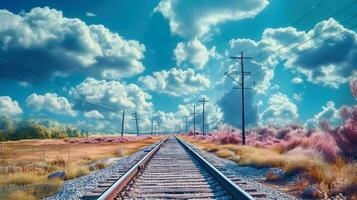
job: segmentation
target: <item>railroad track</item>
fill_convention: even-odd
[[[216,163],[218,169],[199,154],[183,141],[177,138],[171,136],[162,141],[142,158],[131,166],[120,170],[106,181],[98,184],[97,188],[94,189],[89,193],[81,198],[87,200],[97,199],[101,200],[114,199],[210,199],[240,199],[245,200],[260,199],[267,199],[263,193],[258,192],[253,188],[246,187],[246,183],[227,172]]]

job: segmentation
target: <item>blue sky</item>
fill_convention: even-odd
[[[240,127],[240,90],[232,90],[232,81],[224,76],[224,72],[237,69],[237,64],[228,58],[243,51],[254,59],[245,63],[246,70],[252,71],[252,77],[247,79],[247,85],[255,87],[246,93],[248,126],[302,124],[316,128],[322,119],[334,124],[340,123],[339,110],[343,105],[354,105],[356,101],[351,94],[348,83],[350,78],[356,74],[357,56],[356,12],[357,4],[350,0],[335,1],[331,0],[252,0],[201,1],[175,0],[148,1],[130,0],[80,1],[74,4],[69,1],[25,1],[3,0],[0,6],[0,70],[0,112],[15,118],[48,118],[90,130],[111,132],[120,130],[121,111],[125,108],[129,112],[127,130],[133,130],[133,121],[129,121],[135,111],[139,113],[142,130],[149,130],[151,117],[167,129],[172,129],[182,122],[183,116],[191,114],[193,103],[198,105],[198,118],[201,118],[201,105],[197,102],[203,95],[210,100],[207,106],[207,126],[212,129],[221,123]],[[280,48],[294,39],[286,48]]]

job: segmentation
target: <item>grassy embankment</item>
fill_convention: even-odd
[[[310,155],[296,151],[296,153],[292,152],[287,153],[284,149],[278,148],[270,148],[256,147],[247,145],[245,146],[233,144],[222,144],[214,143],[192,138],[193,137],[180,136],[185,140],[190,142],[202,149],[215,154],[217,156],[231,160],[243,166],[262,167],[277,167],[283,169],[286,175],[288,176],[297,172],[302,172],[304,176],[299,182],[282,187],[280,187],[284,192],[288,192],[295,195],[299,195],[308,185],[317,184],[321,194],[316,194],[316,197],[324,198],[341,193],[348,194],[351,199],[357,199],[357,195],[352,192],[356,192],[357,176],[357,162],[346,162],[342,159],[338,158],[333,162],[329,162],[312,154]],[[268,173],[266,176],[266,181],[278,181],[282,178],[272,173]]]
[[[160,137],[155,137],[148,139],[141,139],[130,141],[123,143],[98,143],[94,144],[70,143],[63,140],[28,140],[5,142],[0,142],[0,199],[16,200],[27,199],[25,200],[41,199],[52,195],[61,188],[64,180],[48,180],[47,175],[55,171],[62,170],[66,172],[66,179],[73,179],[90,173],[89,165],[94,162],[100,160],[115,157],[121,157],[130,155],[137,151],[143,147],[153,143],[159,141]],[[98,169],[106,167],[102,162],[95,167]]]

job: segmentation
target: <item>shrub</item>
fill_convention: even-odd
[[[327,130],[334,138],[338,146],[346,156],[357,157],[357,106],[356,106],[349,108],[344,106],[341,110],[341,117],[344,119],[345,123],[343,126],[332,129],[328,127],[326,128]]]

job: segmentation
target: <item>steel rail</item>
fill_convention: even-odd
[[[228,178],[211,164],[207,161],[190,147],[188,144],[179,138],[175,136],[175,137],[179,142],[196,160],[197,161],[221,184],[234,199],[245,200],[253,200],[256,198],[254,198]]]
[[[146,155],[138,162],[132,167],[115,182],[103,193],[99,196],[98,200],[110,200],[116,198],[117,196],[128,184],[146,165],[159,149],[163,143],[167,140],[168,137],[164,139],[157,145]]]

